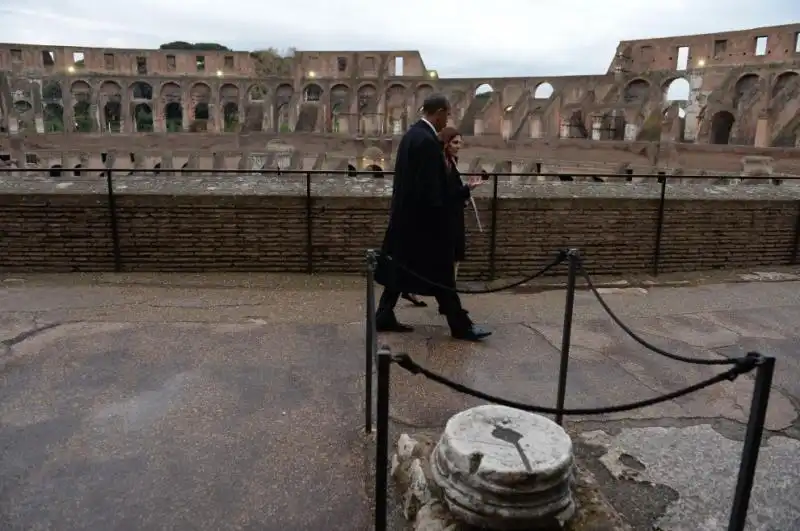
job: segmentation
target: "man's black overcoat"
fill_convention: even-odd
[[[405,271],[401,265],[423,277],[441,285],[454,287],[455,240],[451,220],[453,202],[449,199],[445,161],[442,145],[432,127],[421,119],[412,126],[402,138],[397,152],[389,223],[382,246],[383,255],[391,256],[392,260],[380,258],[376,272],[376,281],[388,288],[421,295],[434,295],[436,289]]]

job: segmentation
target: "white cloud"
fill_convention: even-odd
[[[800,19],[800,4],[793,0],[766,0],[762,2],[731,0],[724,4],[707,0],[632,3],[621,0],[573,0],[567,4],[529,0],[492,0],[484,3],[449,0],[404,0],[395,4],[360,0],[281,2],[270,5],[252,0],[228,0],[222,4],[215,0],[140,0],[121,9],[97,0],[38,0],[34,3],[20,0],[3,0],[0,4],[0,35],[7,42],[145,48],[176,40],[217,42],[236,49],[279,48],[295,47],[309,50],[420,49],[427,66],[438,70],[442,76],[597,74],[605,72],[619,40],[673,35],[716,32],[759,26],[786,24]]]

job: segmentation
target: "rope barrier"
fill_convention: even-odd
[[[707,359],[688,357],[668,352],[650,343],[635,333],[632,329],[622,322],[620,318],[614,313],[593,284],[589,275],[583,265],[582,261],[579,261],[578,266],[580,271],[586,282],[588,287],[604,310],[612,320],[616,324],[630,337],[635,341],[644,347],[653,352],[673,360],[696,365],[733,365],[739,362],[743,358],[713,359]]]
[[[460,294],[489,294],[504,291],[521,285],[542,276],[552,269],[565,261],[568,256],[568,251],[562,250],[557,255],[554,260],[535,273],[518,281],[499,287],[472,290],[460,289],[434,282],[417,273],[401,263],[397,261],[389,255],[381,251],[375,251],[381,256],[395,265],[401,270],[432,287]]]
[[[542,406],[530,405],[493,396],[473,389],[431,371],[418,364],[407,354],[392,355],[392,361],[402,368],[412,374],[419,374],[433,381],[466,395],[497,404],[532,413],[550,415],[597,415],[629,411],[654,405],[672,400],[706,388],[726,380],[733,381],[740,375],[752,371],[761,360],[761,356],[750,352],[748,355],[735,361],[735,365],[725,372],[680,390],[641,401],[602,408],[585,408],[569,409],[551,408]]]

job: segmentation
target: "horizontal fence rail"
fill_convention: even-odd
[[[315,227],[323,228],[326,205],[319,206],[324,198],[315,194],[315,178],[326,177],[325,186],[339,179],[356,178],[360,182],[390,183],[381,178],[394,176],[392,171],[240,169],[222,169],[216,170],[192,168],[144,170],[104,168],[57,169],[0,167],[0,177],[6,187],[15,194],[45,195],[51,192],[80,194],[79,184],[86,183],[103,190],[106,197],[110,251],[114,271],[126,271],[126,244],[121,235],[120,226],[127,221],[121,220],[119,198],[142,193],[151,185],[155,190],[164,183],[177,184],[181,178],[192,177],[191,183],[196,184],[199,177],[251,177],[254,183],[263,184],[280,181],[297,183],[296,196],[303,196],[303,271],[310,273],[332,270],[330,265],[323,267],[316,261],[320,254],[315,238],[324,238],[324,234],[315,234]],[[554,181],[594,187],[609,183],[648,187],[653,195],[647,197],[655,202],[655,210],[643,212],[643,216],[653,216],[652,245],[634,241],[643,248],[651,248],[648,269],[653,276],[661,273],[665,233],[668,218],[669,190],[699,182],[704,185],[743,180],[749,182],[739,186],[771,186],[785,183],[789,186],[800,185],[800,176],[784,176],[760,177],[704,175],[540,173],[470,171],[461,173],[466,178],[479,176],[487,183],[482,188],[489,193],[476,194],[476,201],[484,201],[489,218],[485,234],[470,233],[466,247],[483,258],[481,269],[467,261],[467,275],[477,279],[492,280],[507,273],[498,274],[498,257],[505,244],[499,232],[520,221],[507,217],[509,210],[501,208],[501,202],[514,197],[500,190],[500,184],[507,184],[535,191],[537,186],[550,186]],[[794,199],[794,208],[792,234],[787,237],[787,265],[797,265],[800,246],[800,201]],[[147,181],[148,177],[172,177],[170,181]],[[340,272],[352,272],[359,268],[350,264]],[[32,183],[31,191],[26,191],[25,181]],[[247,189],[242,189],[236,196],[248,195]],[[473,215],[468,205],[466,215],[468,219]],[[81,263],[76,263],[72,270],[81,270]],[[251,268],[258,270],[260,262],[256,261]],[[708,245],[713,245],[713,235],[709,235]],[[580,240],[582,234],[569,235]],[[0,257],[0,269],[6,267]],[[354,257],[361,252],[354,248]],[[593,197],[588,190],[585,197]],[[528,179],[523,183],[513,180]],[[388,204],[385,217],[388,221]],[[537,228],[532,225],[532,235]]]

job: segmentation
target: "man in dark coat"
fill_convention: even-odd
[[[423,118],[414,124],[402,138],[396,156],[390,218],[375,276],[377,282],[385,286],[377,310],[377,330],[383,332],[407,332],[413,329],[396,321],[394,309],[402,292],[434,296],[447,319],[453,337],[473,341],[482,339],[492,333],[473,324],[455,292],[455,261],[457,239],[450,222],[452,203],[449,199],[445,158],[437,133],[446,126],[450,108],[447,98],[441,95],[432,95],[423,104]]]

